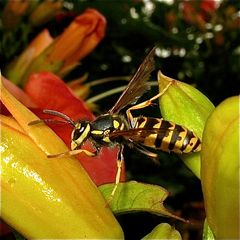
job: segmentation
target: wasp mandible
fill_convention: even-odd
[[[119,146],[119,150],[117,162],[117,171],[115,181],[115,186],[111,194],[112,198],[120,181],[121,170],[123,161],[123,148],[125,144],[132,146],[141,152],[154,158],[158,155],[148,150],[147,147],[161,150],[167,152],[184,153],[188,153],[200,151],[201,147],[201,142],[195,133],[185,127],[176,124],[161,118],[137,117],[133,117],[132,111],[144,108],[151,105],[153,101],[157,99],[163,95],[171,84],[171,82],[158,94],[146,101],[136,104],[137,100],[149,89],[147,82],[151,73],[155,68],[154,56],[156,47],[154,47],[145,58],[131,79],[129,83],[113,107],[105,114],[99,116],[93,121],[80,120],[74,121],[65,114],[52,110],[43,110],[44,113],[57,116],[63,119],[68,123],[72,125],[73,129],[71,136],[71,150],[63,153],[58,153],[54,155],[47,155],[52,158],[70,155],[75,155],[80,153],[84,153],[89,156],[96,156],[102,146]],[[80,148],[87,139],[90,139],[95,147],[95,152],[91,152]],[[131,104],[133,105],[127,109],[125,113],[120,113],[121,110]],[[36,120],[28,124],[33,125],[45,120]]]

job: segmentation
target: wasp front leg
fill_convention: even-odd
[[[132,115],[131,111],[141,109],[149,106],[152,105],[152,102],[157,99],[159,98],[165,93],[172,83],[172,82],[173,81],[169,82],[167,86],[159,93],[151,98],[145,101],[133,106],[128,109],[127,108],[126,114],[129,122],[132,128],[134,127],[134,119]]]
[[[73,156],[78,154],[83,153],[90,157],[93,157],[97,155],[98,153],[98,151],[92,152],[89,151],[84,149],[75,149],[77,150],[73,150],[61,153],[55,154],[47,155],[48,158],[59,158],[69,156]]]
[[[100,151],[101,147],[101,146],[94,142],[93,141],[93,146],[95,149],[95,151],[93,152],[89,151],[85,149],[74,149],[66,152],[55,154],[47,155],[48,158],[58,158],[68,156],[73,156],[78,154],[83,153],[88,156],[90,157],[94,157],[98,155]]]

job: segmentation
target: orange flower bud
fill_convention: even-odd
[[[25,1],[15,1],[9,0],[5,6],[2,16],[3,25],[5,28],[12,29],[17,26],[21,19],[21,18],[25,13],[29,6],[29,1],[23,0]]]
[[[69,65],[73,65],[87,55],[96,47],[100,40],[104,37],[105,31],[106,21],[104,17],[100,13],[93,9],[87,9],[83,14],[75,18],[75,19],[64,32],[56,41],[53,45],[52,50],[48,57],[48,61],[64,61],[61,71],[65,72],[64,71]]]
[[[63,1],[59,0],[57,1],[44,1],[37,6],[31,14],[29,18],[31,24],[36,25],[34,26],[40,25],[50,20],[55,17],[58,12],[62,9],[63,5]]]
[[[26,70],[21,80],[22,84],[26,83],[30,74],[34,72],[46,71],[50,71],[57,74],[62,76],[71,70],[77,65],[79,60],[83,58],[93,50],[104,36],[105,32],[106,21],[104,17],[97,11],[93,9],[87,9],[83,14],[75,18],[75,19],[66,29],[60,36],[56,38],[52,44],[41,54],[33,60],[31,64]]]

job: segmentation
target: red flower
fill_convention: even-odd
[[[22,91],[5,80],[5,86],[21,101],[26,105],[31,107],[32,111],[42,119],[53,118],[53,117],[42,113],[42,109],[52,109],[63,113],[75,120],[82,119],[93,120],[94,118],[93,114],[88,109],[83,101],[75,97],[71,91],[63,81],[57,76],[49,72],[44,72],[31,75],[28,82],[25,87],[25,92]],[[103,147],[98,156],[94,157],[89,157],[84,154],[80,154],[76,156],[97,186],[106,183],[114,182],[116,174],[116,164],[118,149],[117,147],[111,148]],[[72,127],[67,124],[48,124],[65,143],[69,148],[70,146]],[[92,148],[92,147],[89,141],[82,148]],[[122,181],[125,177],[125,173],[122,170]]]
[[[198,26],[199,28],[204,30],[206,22],[209,22],[217,7],[217,4],[215,0],[210,0],[192,1],[188,1],[186,0],[182,2],[183,19],[184,17],[185,21],[191,24]]]

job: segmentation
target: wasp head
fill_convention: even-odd
[[[90,123],[87,121],[83,121],[79,122],[76,122],[74,126],[74,128],[72,132],[71,139],[71,150],[74,150],[78,148],[86,141],[89,136],[91,128]]]

